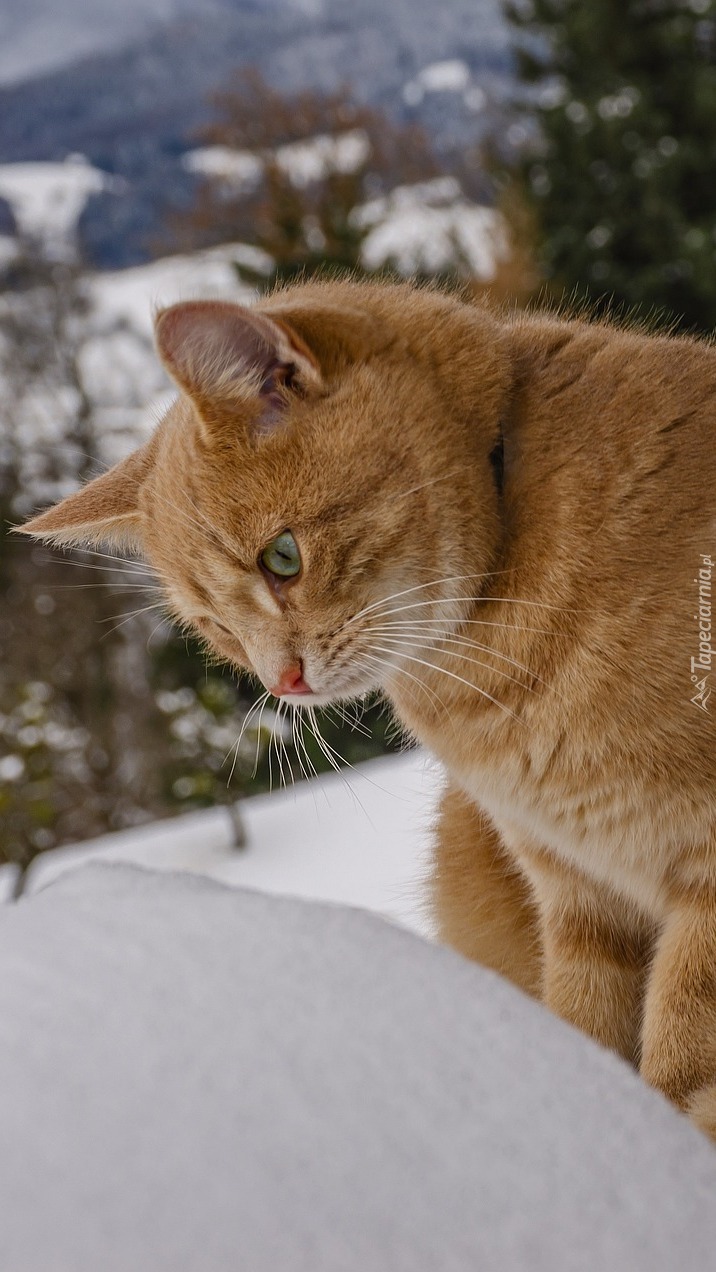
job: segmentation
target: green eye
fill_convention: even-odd
[[[261,554],[260,561],[263,568],[279,578],[290,578],[296,576],[301,570],[301,560],[298,547],[290,531],[284,531],[268,544]]]

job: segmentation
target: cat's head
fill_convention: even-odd
[[[423,642],[466,611],[460,597],[472,595],[494,559],[498,520],[496,489],[489,461],[507,392],[508,369],[499,325],[484,313],[438,293],[410,288],[337,283],[292,288],[273,295],[254,309],[212,301],[183,302],[159,313],[155,324],[158,352],[180,391],[148,445],[24,527],[25,532],[58,544],[115,544],[144,556],[159,575],[170,609],[226,660],[257,674],[266,687],[307,705],[355,696],[379,684],[389,686],[420,632]]]

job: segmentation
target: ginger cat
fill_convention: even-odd
[[[711,592],[716,540],[716,350],[707,344],[545,316],[501,318],[431,290],[340,282],[281,290],[252,309],[212,301],[178,304],[157,315],[157,350],[181,392],[146,447],[23,528],[56,544],[111,542],[130,546],[149,560],[164,584],[170,608],[226,660],[255,672],[267,688],[299,706],[327,703],[381,687],[406,728],[441,759],[448,776],[435,849],[434,906],[442,937],[467,955],[503,972],[562,1016],[639,1066],[642,1074],[716,1138],[716,704]]]

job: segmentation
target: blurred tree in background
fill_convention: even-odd
[[[661,312],[685,327],[709,331],[716,323],[716,0],[512,0],[506,6],[514,31],[522,91],[517,99],[525,115],[530,136],[517,165],[518,179],[536,219],[539,262],[552,291],[606,299],[628,308]]]
[[[275,264],[269,283],[328,268],[359,269],[362,245],[368,227],[356,215],[356,210],[368,201],[384,195],[401,184],[408,185],[438,176],[440,168],[428,138],[416,124],[398,124],[376,109],[355,102],[347,88],[330,94],[308,89],[286,97],[268,84],[257,69],[238,71],[228,87],[210,100],[219,118],[200,132],[198,139],[213,151],[218,171],[207,170],[199,188],[195,205],[187,214],[172,219],[178,243],[196,248],[243,239],[265,251]]]
[[[238,769],[230,786],[220,763],[238,736],[249,701],[232,684],[223,697],[210,693],[213,680],[161,618],[160,595],[152,577],[137,564],[103,553],[59,554],[9,534],[9,527],[32,510],[68,493],[102,467],[101,414],[85,361],[93,336],[86,276],[77,259],[52,259],[39,243],[26,240],[0,268],[0,380],[6,391],[0,395],[0,802],[0,861],[11,859],[25,867],[37,852],[203,803],[225,802],[246,786]],[[192,730],[203,746],[195,745],[190,765],[177,723],[161,697],[179,686],[192,698]],[[265,750],[249,732],[246,742],[262,761]],[[124,402],[129,407],[137,386],[124,386]]]

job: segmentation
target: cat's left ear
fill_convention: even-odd
[[[150,443],[53,507],[16,528],[17,532],[31,536],[59,546],[93,546],[105,544],[140,550],[142,546],[140,526],[139,494],[152,466],[153,461]]]
[[[215,416],[220,419],[227,405],[242,403],[252,408],[250,428],[254,437],[270,434],[281,423],[293,391],[303,395],[322,389],[322,378],[316,359],[300,336],[285,321],[277,321],[237,304],[215,301],[192,301],[177,304],[159,312],[155,320],[156,343],[160,358],[174,380],[194,401],[210,433]]]

